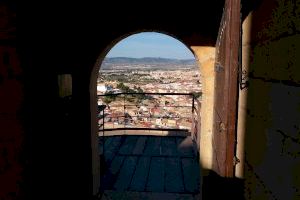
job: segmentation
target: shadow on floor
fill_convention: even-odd
[[[243,179],[233,178],[227,178],[219,176],[219,175],[212,171],[208,171],[208,176],[203,176],[203,183],[202,188],[203,200],[227,199],[238,200],[243,200],[244,198],[244,181]]]
[[[117,136],[106,136],[99,146],[102,148],[101,165],[103,170],[101,176],[102,185],[100,189],[102,194],[106,194],[101,198],[112,199],[132,199],[130,198],[138,199],[144,197],[147,199],[156,199],[161,196],[164,199],[194,199],[195,195],[199,195],[200,181],[200,173],[199,158],[195,149],[195,145],[190,136],[186,137],[170,136],[144,136],[121,135]]]

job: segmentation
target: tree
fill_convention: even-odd
[[[138,93],[144,93],[144,91],[139,87],[136,89]]]
[[[117,84],[117,88],[121,90],[123,90],[125,86],[123,82],[121,82]]]
[[[107,97],[106,95],[103,100],[104,103],[108,104],[115,100],[116,98],[116,96],[115,95],[111,95],[109,94],[113,94],[113,92],[111,91],[106,92],[104,93],[109,95]]]
[[[109,104],[113,101],[112,100],[110,96],[105,96],[103,100],[103,101],[105,104]]]
[[[201,95],[202,97],[202,92],[193,92],[193,97],[196,99],[200,97]]]

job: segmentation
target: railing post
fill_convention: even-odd
[[[195,102],[195,97],[192,93],[192,114],[194,114]]]
[[[105,121],[105,108],[106,108],[105,106],[102,112],[103,112],[103,120],[102,118],[103,122],[102,121],[103,125],[103,131],[102,129],[103,133],[103,138],[102,136],[103,140],[103,153],[102,151],[103,155],[104,158],[105,154],[105,143],[104,132],[105,126],[104,128],[105,123],[104,125]]]
[[[192,139],[195,139],[195,125],[196,125],[194,113],[195,107],[195,96],[196,95],[192,94],[192,124],[191,133]]]
[[[124,125],[124,135],[126,133],[125,128],[126,128],[125,119],[125,108],[126,106],[125,105],[126,93],[124,93],[123,106],[123,111],[124,123],[123,121]]]

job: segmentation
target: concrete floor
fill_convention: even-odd
[[[200,183],[200,168],[195,146],[190,136],[185,137],[175,136],[144,136],[121,135],[104,137],[100,137],[100,143],[99,147],[102,153],[103,160],[102,165],[104,169],[101,178],[101,190],[103,194],[102,199],[192,199],[199,193]]]

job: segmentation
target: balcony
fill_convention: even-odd
[[[100,104],[98,117],[99,121],[99,150],[102,161],[101,187],[102,199],[114,199],[124,197],[125,194],[128,199],[132,195],[138,195],[140,199],[143,196],[151,198],[158,197],[162,198],[166,195],[171,195],[171,198],[182,198],[193,199],[199,193],[200,175],[200,171],[198,151],[199,147],[197,140],[199,127],[198,118],[200,103],[193,94],[173,93],[117,93],[119,94],[99,95],[99,102],[103,104],[106,100],[106,105]]]
[[[147,130],[155,130],[149,133],[154,133],[154,131],[169,131],[185,132],[187,135],[192,133],[196,134],[197,129],[196,125],[199,119],[198,113],[201,103],[190,93],[118,93],[114,94],[98,95],[98,103],[99,113],[98,117],[99,135],[106,136],[118,133],[117,130],[123,130],[123,132],[119,132],[121,134],[128,133],[124,130]]]

